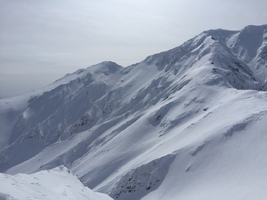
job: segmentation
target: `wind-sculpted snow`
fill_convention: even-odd
[[[37,173],[29,175],[21,174],[13,175],[0,174],[0,185],[1,183],[0,192],[0,200],[5,199],[22,200],[33,199],[46,200],[50,199],[65,200],[86,200],[90,199],[95,200],[111,200],[110,196],[103,194],[94,192],[88,188],[83,185],[68,169],[63,166],[50,170],[46,171],[41,171]]]
[[[265,200],[267,182],[261,178],[267,176],[265,168],[267,161],[265,154],[266,150],[266,138],[267,106],[266,79],[267,75],[265,53],[267,32],[266,25],[262,26],[249,26],[240,31],[212,30],[204,32],[174,49],[147,57],[144,61],[128,67],[123,68],[111,62],[105,62],[65,76],[41,91],[13,99],[2,99],[0,103],[2,137],[0,141],[2,145],[0,155],[0,171],[12,174],[21,172],[30,173],[52,168],[64,164],[88,187],[108,194],[117,199],[206,199]],[[255,39],[255,44],[245,39]],[[249,187],[248,183],[252,181],[253,185]]]

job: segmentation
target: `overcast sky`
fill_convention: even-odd
[[[180,45],[187,40],[205,30],[220,28],[234,30],[238,30],[248,25],[261,25],[267,23],[267,0],[0,0],[0,97],[14,96],[51,83],[64,75],[100,62],[109,60],[125,66],[139,62],[149,55],[170,49]]]

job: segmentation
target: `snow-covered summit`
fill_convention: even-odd
[[[117,199],[175,199],[228,199],[243,200],[264,199],[266,183],[261,177],[267,176],[265,168],[267,162],[265,154],[266,145],[267,96],[265,82],[267,73],[265,52],[266,40],[266,25],[261,26],[249,26],[240,31],[214,30],[206,31],[177,47],[168,51],[149,56],[142,62],[123,68],[112,62],[104,62],[66,76],[35,94],[14,99],[0,100],[1,134],[5,137],[1,137],[0,170],[11,174],[22,173],[31,173],[46,169],[50,169],[63,164],[69,168],[87,186],[97,191],[105,192]],[[17,106],[20,98],[25,102]],[[254,182],[252,188],[246,183]],[[255,42],[247,41],[246,38]],[[193,195],[192,190],[196,191]]]
[[[232,57],[238,62],[248,66],[252,72],[254,77],[261,83],[265,80],[267,76],[266,71],[266,67],[267,31],[267,25],[260,26],[248,26],[243,29],[239,31],[231,31],[220,29],[205,31],[199,35],[186,42],[182,45],[171,50],[150,56],[144,61],[149,64],[154,63],[158,66],[162,68],[166,67],[167,65],[171,65],[175,64],[179,66],[184,65],[183,60],[188,61],[193,55],[196,56],[192,59],[198,60],[206,54],[209,53],[218,53],[223,56],[228,53],[226,60]],[[215,46],[216,44],[216,48],[209,49]],[[226,51],[224,53],[221,51]],[[240,67],[243,68],[244,66]]]

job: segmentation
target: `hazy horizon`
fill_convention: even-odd
[[[113,61],[125,67],[143,60],[147,56],[173,48],[180,45],[184,42],[205,30],[221,28],[231,30],[239,30],[248,25],[259,25],[266,24],[267,14],[266,10],[267,4],[265,0],[254,1],[248,0],[243,1],[201,0],[196,2],[192,0],[182,0],[178,1],[172,0],[139,0],[135,1],[119,0],[110,1],[104,0],[97,1],[89,0],[58,0],[54,1],[26,0],[22,1],[16,0],[10,1],[0,0],[1,5],[0,12],[0,97],[11,97],[48,85],[68,73],[105,61]]]

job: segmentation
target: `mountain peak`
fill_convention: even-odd
[[[29,173],[50,169],[62,165],[67,167],[60,167],[49,172],[68,174],[68,168],[74,174],[87,186],[97,191],[104,192],[119,200],[138,199],[157,199],[159,196],[166,199],[230,199],[234,196],[236,200],[253,200],[266,198],[266,180],[261,178],[267,176],[265,168],[267,161],[265,153],[266,146],[267,94],[261,84],[266,83],[267,72],[266,67],[266,25],[247,27],[239,31],[215,30],[205,31],[178,47],[148,57],[140,63],[124,68],[112,62],[104,62],[75,72],[64,77],[35,96],[29,96],[29,101],[18,108],[16,102],[10,100],[0,101],[1,137],[2,148],[0,154],[0,170],[12,174],[20,172]]]
[[[114,74],[114,73],[123,69],[123,67],[114,62],[110,61],[105,61],[100,63],[87,68],[88,71],[96,71],[98,73],[109,73]]]
[[[241,32],[246,32],[252,34],[254,34],[258,32],[259,34],[259,32],[261,33],[267,31],[267,24],[262,24],[264,25],[249,25],[245,27],[242,29],[241,28]]]

